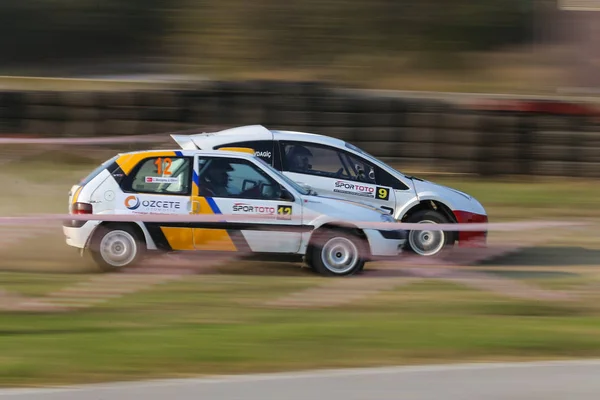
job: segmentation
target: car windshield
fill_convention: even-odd
[[[387,167],[389,167],[387,164],[368,153],[362,149],[356,146],[346,142],[344,142],[345,146],[348,148],[361,154],[366,158],[375,163],[383,164]],[[407,177],[407,175],[402,172],[392,168],[394,171],[398,172]]]
[[[309,195],[312,193],[311,192],[304,188],[294,181],[282,173],[260,158],[256,157],[255,157],[258,161],[271,171],[274,173],[288,184],[293,187],[296,191],[303,195]]]
[[[356,146],[346,142],[344,142],[346,147],[364,155],[371,158],[375,158],[373,156],[362,149]]]

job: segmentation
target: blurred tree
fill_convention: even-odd
[[[220,68],[235,68],[273,66],[310,68],[325,65],[346,57],[395,56],[410,52],[440,53],[489,50],[508,45],[524,43],[531,39],[532,19],[532,0],[301,0],[290,2],[274,0],[1,0],[0,5],[0,60],[4,66],[28,63],[63,63],[86,58],[131,58],[149,55],[165,55],[174,60]]]
[[[164,16],[161,12],[168,0],[104,0],[100,1],[84,0],[1,0],[0,5],[0,59],[3,65],[43,62],[59,62],[70,61],[88,57],[109,57],[133,53],[139,55],[161,53],[156,44],[165,33]]]

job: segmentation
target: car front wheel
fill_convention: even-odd
[[[418,255],[430,257],[442,254],[445,250],[453,245],[454,241],[454,236],[453,232],[447,232],[439,230],[425,229],[427,230],[412,230],[408,232],[407,245],[407,250]],[[412,215],[405,221],[409,223],[436,224],[446,224],[451,222],[447,218],[440,213],[432,210],[423,210]]]

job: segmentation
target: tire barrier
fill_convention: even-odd
[[[65,143],[82,144],[82,139],[90,139],[86,144],[106,143],[112,138],[120,143],[145,142],[145,137],[208,126],[232,127],[241,125],[262,124],[268,128],[294,130],[330,135],[350,142],[381,158],[402,168],[434,170],[490,176],[511,175],[533,175],[587,177],[600,177],[600,130],[598,126],[598,108],[583,101],[567,100],[492,98],[484,95],[432,94],[427,96],[410,93],[343,89],[319,82],[283,82],[267,81],[209,82],[175,90],[87,91],[6,91],[0,92],[0,134],[27,136],[36,135],[39,144],[49,143],[39,139],[58,137]],[[0,138],[0,144],[18,143]],[[98,143],[91,140],[99,137],[106,137]]]

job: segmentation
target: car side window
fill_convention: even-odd
[[[199,159],[199,182],[200,196],[209,197],[221,197],[247,199],[255,199],[272,200],[279,199],[281,195],[281,188],[279,184],[255,165],[246,160],[230,158],[203,157]]]
[[[315,144],[302,142],[282,142],[283,160],[283,169],[287,171],[318,176],[341,179],[352,180],[367,183],[375,183],[376,180],[374,167],[370,164],[359,158],[347,152],[338,150],[329,146]]]
[[[362,182],[375,184],[376,180],[375,167],[369,163],[356,156],[348,154],[344,152],[342,157],[347,157],[351,177]]]
[[[190,194],[191,180],[191,159],[186,157],[154,157],[143,160],[135,170],[130,185],[131,190],[141,193],[166,194],[176,194],[185,195]]]
[[[387,172],[380,168],[376,168],[376,172],[375,173],[377,181],[377,184],[383,186],[387,186],[397,190],[409,190],[409,187],[407,186],[399,180],[395,178]]]

